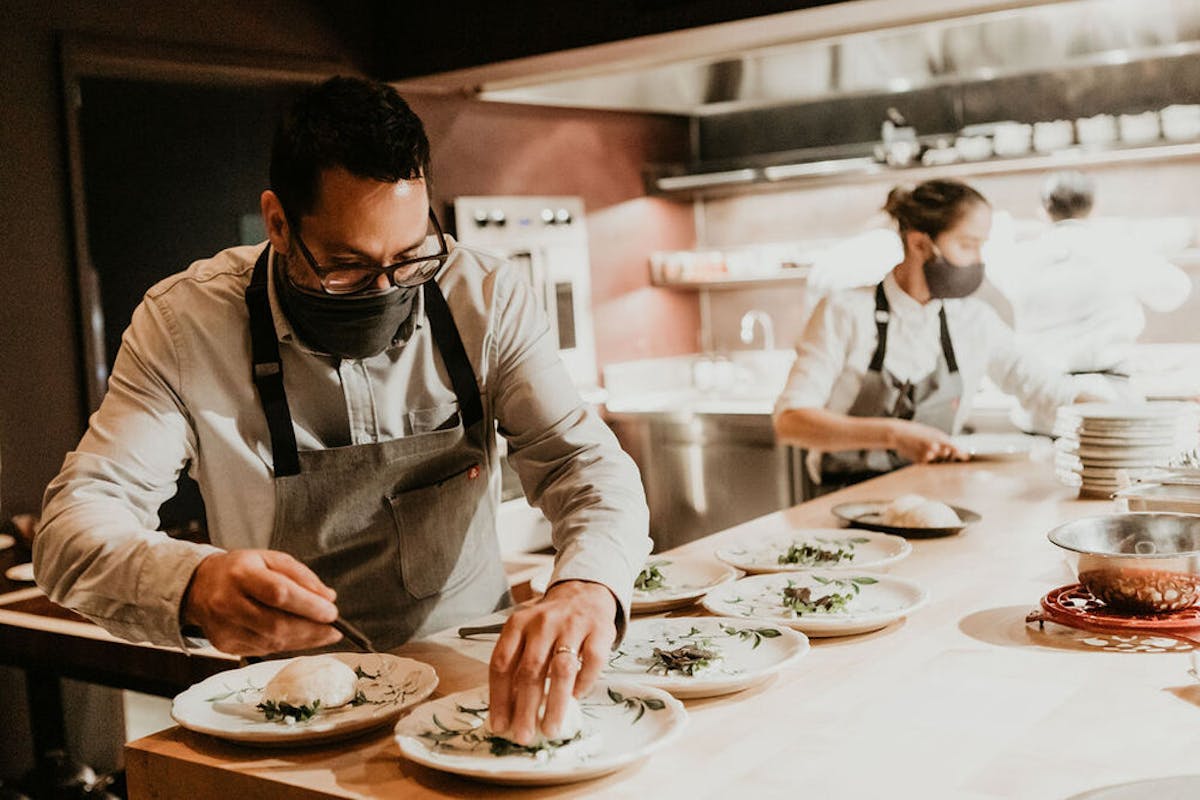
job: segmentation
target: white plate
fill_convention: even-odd
[[[704,595],[709,589],[738,577],[737,571],[728,565],[712,559],[692,556],[653,556],[646,560],[646,568],[657,566],[665,581],[660,588],[645,591],[634,589],[632,596],[631,613],[653,613],[690,605]],[[546,591],[553,570],[547,570],[534,576],[530,581],[530,588],[541,595]]]
[[[1184,415],[1194,413],[1195,409],[1191,404],[1178,402],[1131,403],[1083,403],[1061,408],[1061,414],[1077,417],[1089,423],[1104,424],[1112,423],[1145,424],[1152,424],[1156,422],[1172,422]]]
[[[31,562],[27,562],[12,566],[5,571],[5,577],[11,581],[18,582],[32,582],[35,580],[33,566]]]
[[[488,687],[482,686],[434,700],[417,707],[396,725],[395,736],[402,754],[414,762],[433,769],[495,783],[518,785],[553,785],[595,778],[640,761],[679,736],[688,718],[682,704],[671,695],[655,687],[601,679],[581,702],[584,714],[584,731],[580,740],[536,756],[523,753],[493,755],[490,743],[478,733],[487,719]]]
[[[388,654],[334,653],[335,657],[353,668],[359,668],[376,678],[359,678],[358,685],[368,702],[357,706],[346,706],[321,712],[306,721],[289,725],[281,721],[268,721],[256,707],[260,703],[262,687],[293,658],[265,661],[214,675],[194,685],[174,698],[171,715],[184,728],[233,741],[254,744],[284,745],[303,744],[339,738],[393,722],[405,709],[427,698],[437,686],[438,678],[433,668],[425,663]]]
[[[714,614],[788,625],[813,637],[839,636],[863,633],[879,629],[913,612],[927,602],[927,593],[915,582],[891,576],[834,572],[809,572],[751,576],[713,590],[704,598],[703,605]],[[815,598],[832,592],[854,595],[843,610],[836,612],[822,612],[799,615],[782,603],[782,592],[789,586],[810,589]]]
[[[0,551],[10,548],[15,544],[15,539],[13,536],[6,534],[0,534]]]
[[[716,557],[729,564],[750,574],[804,571],[812,569],[831,570],[882,570],[908,556],[913,547],[901,536],[861,530],[834,529],[798,531],[791,536],[774,538],[723,547],[715,552]],[[780,559],[785,556],[793,545],[807,545],[834,552],[840,548],[852,554],[852,558],[842,560],[835,565],[814,563],[780,563]]]
[[[680,698],[692,698],[722,695],[745,689],[799,659],[809,651],[808,638],[789,627],[730,618],[698,617],[640,619],[632,621],[620,646],[610,657],[607,672],[609,677],[663,689]],[[670,650],[687,645],[694,645],[718,652],[720,660],[692,675],[677,671],[667,674],[653,671],[655,648]]]
[[[1021,434],[970,434],[952,437],[956,447],[970,455],[973,460],[984,460],[999,461],[1027,459],[1038,442],[1038,437]]]

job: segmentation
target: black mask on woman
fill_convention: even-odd
[[[294,284],[282,266],[276,274],[280,303],[289,321],[301,339],[312,348],[345,359],[362,359],[379,354],[393,342],[400,327],[411,315],[417,287],[397,287],[378,294],[337,296],[305,289]]]
[[[935,246],[933,256],[924,262],[923,270],[930,293],[933,298],[949,299],[966,297],[978,290],[984,281],[985,273],[984,263],[980,262],[970,265],[958,266],[946,259]]]

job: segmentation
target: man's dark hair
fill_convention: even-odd
[[[1050,217],[1056,221],[1086,217],[1091,211],[1094,203],[1095,187],[1093,180],[1086,174],[1076,171],[1064,171],[1050,175],[1043,188],[1042,198],[1043,206]]]
[[[269,187],[278,196],[288,218],[294,221],[312,209],[316,199],[321,170],[341,166],[355,176],[391,183],[428,176],[429,144],[422,122],[395,90],[387,84],[355,78],[338,76],[306,89],[283,116],[275,133],[269,169]]]

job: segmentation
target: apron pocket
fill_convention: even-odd
[[[484,510],[479,500],[487,479],[480,465],[476,464],[436,483],[387,497],[397,527],[400,576],[406,590],[416,599],[425,599],[443,590],[457,567],[468,568],[477,560],[491,555],[482,548],[472,547],[472,531],[476,516]]]

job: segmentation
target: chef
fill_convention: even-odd
[[[531,290],[501,259],[462,248],[442,232],[427,193],[429,146],[422,123],[391,86],[336,77],[305,91],[280,123],[272,147],[269,188],[260,197],[268,242],[225,250],[151,287],[125,332],[106,396],[79,445],[47,490],[33,553],[38,583],[50,597],[124,638],[186,647],[185,630],[194,628],[224,652],[252,656],[331,647],[341,636],[330,624],[340,616],[362,629],[381,650],[491,612],[511,603],[496,536],[499,484],[497,428],[529,499],[551,520],[558,557],[545,599],[512,615],[496,647],[491,667],[492,726],[520,743],[532,741],[543,701],[546,727],[558,725],[570,699],[593,683],[627,617],[633,582],[650,548],[647,508],[635,466],[597,415],[582,403],[558,357],[555,340]],[[184,467],[197,480],[205,501],[211,546],[173,540],[157,531],[157,512]]]
[[[775,430],[780,440],[807,450],[806,469],[812,494],[826,493],[911,463],[966,459],[950,437],[961,430],[980,382],[986,374],[1005,391],[1032,405],[1052,408],[1075,401],[1079,393],[1070,380],[1017,350],[1012,334],[990,306],[971,296],[985,280],[981,252],[991,227],[991,206],[974,188],[957,181],[933,179],[910,190],[896,188],[889,195],[884,210],[896,221],[903,246],[903,260],[876,286],[833,293],[819,301],[796,347],[797,356],[775,410]]]
[[[1188,275],[1146,244],[1151,236],[1136,236],[1116,222],[1089,219],[1096,198],[1093,178],[1077,170],[1050,174],[1044,185],[1041,198],[1044,211],[1052,224],[1040,235],[1018,247],[1006,268],[997,272],[1003,290],[1011,298],[1016,314],[1015,329],[1021,345],[1038,351],[1049,363],[1073,373],[1128,374],[1128,356],[1146,324],[1145,309],[1165,313],[1180,308],[1192,291]]]

